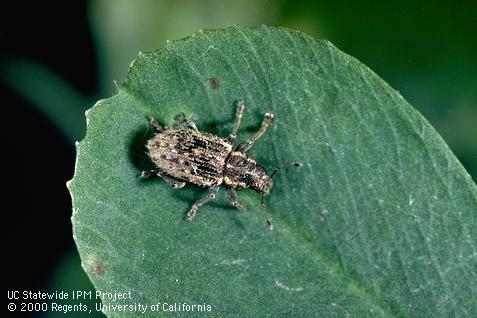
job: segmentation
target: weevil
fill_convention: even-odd
[[[147,142],[146,146],[148,156],[155,165],[155,169],[142,172],[141,177],[146,180],[155,177],[160,177],[168,184],[177,189],[184,187],[187,182],[203,187],[209,188],[209,194],[195,202],[187,213],[188,220],[192,220],[196,215],[199,207],[211,200],[215,199],[221,185],[225,185],[227,197],[230,203],[240,211],[244,211],[244,207],[239,203],[235,189],[251,188],[261,195],[261,203],[263,207],[264,196],[268,195],[273,185],[272,177],[285,166],[277,167],[272,174],[268,175],[266,169],[246,154],[257,140],[265,133],[273,118],[273,114],[268,112],[264,116],[261,127],[257,132],[234,149],[233,147],[241,121],[245,103],[241,100],[236,103],[236,115],[232,130],[227,139],[223,139],[217,136],[198,130],[195,123],[185,118],[175,122],[171,127],[166,128],[161,125],[153,118],[149,118],[150,125],[155,129],[155,133]],[[267,213],[264,209],[266,223],[271,230],[273,228]],[[290,166],[301,167],[300,163],[293,162]]]

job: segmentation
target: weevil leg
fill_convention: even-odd
[[[198,208],[209,201],[215,199],[217,194],[219,190],[219,186],[214,186],[210,188],[210,191],[208,195],[196,201],[192,206],[187,215],[189,221],[190,221],[194,218],[197,213]]]
[[[239,100],[237,103],[236,108],[236,115],[234,124],[231,132],[227,140],[228,143],[233,144],[236,138],[238,130],[240,125],[243,112],[245,106],[243,100]]]
[[[172,188],[177,189],[183,188],[185,186],[186,182],[182,181],[179,181],[168,177],[161,172],[158,172],[157,175],[162,178],[165,182],[171,186]]]
[[[160,132],[164,130],[164,127],[160,124],[152,117],[148,117],[148,121],[151,127],[152,127],[158,132]]]
[[[273,114],[271,113],[266,113],[262,122],[261,127],[253,136],[248,139],[238,146],[237,151],[244,152],[244,153],[248,151],[252,146],[256,140],[262,136],[266,131],[269,125],[273,118]]]
[[[182,125],[186,125],[189,128],[194,130],[198,130],[194,122],[188,119],[184,118],[179,120],[174,123],[173,123],[172,127],[175,129]]]
[[[143,171],[142,170],[141,177],[141,178],[146,180],[151,179],[155,177],[159,177],[163,179],[166,183],[170,185],[172,188],[177,189],[181,188],[185,186],[186,182],[180,181],[175,180],[165,175],[160,171],[156,169],[151,170]]]
[[[264,197],[262,194],[261,199],[261,206],[264,212],[264,215],[267,226],[270,229],[268,230],[273,230],[273,225],[270,220],[267,209],[265,207],[264,201]]]
[[[238,212],[244,212],[245,208],[238,202],[237,195],[236,191],[232,188],[227,188],[226,191],[227,197],[230,203],[240,211]]]
[[[154,169],[152,170],[145,170],[141,172],[141,179],[148,180],[153,178],[157,176],[157,174],[158,170]]]

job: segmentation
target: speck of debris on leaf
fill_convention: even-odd
[[[91,257],[87,257],[89,258],[86,262],[87,265],[92,272],[98,275],[103,275],[106,271],[105,266],[99,261],[95,258]]]
[[[215,89],[217,89],[219,86],[219,82],[217,78],[212,78],[208,80],[210,88]]]
[[[92,263],[91,268],[93,272],[99,275],[103,275],[105,272],[105,268],[100,262],[96,261]]]

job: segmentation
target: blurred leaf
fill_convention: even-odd
[[[87,115],[89,124],[86,139],[79,144],[75,175],[70,185],[74,208],[73,221],[75,237],[85,270],[99,291],[131,291],[134,300],[125,303],[164,303],[211,304],[213,315],[222,317],[295,316],[303,317],[366,316],[390,317],[476,316],[476,241],[477,189],[467,173],[432,127],[397,93],[365,66],[330,44],[284,28],[263,27],[256,29],[235,27],[219,31],[201,31],[184,40],[171,42],[163,50],[141,55],[132,65],[126,82],[115,96],[97,103]],[[234,116],[234,100],[245,99],[246,108],[238,138],[244,140],[257,129],[265,111],[271,111],[277,116],[268,131],[249,153],[270,170],[283,162],[300,160],[305,164],[301,170],[287,170],[277,175],[271,197],[266,200],[276,230],[266,230],[257,194],[249,190],[239,191],[239,199],[249,210],[241,215],[229,206],[222,192],[217,201],[203,206],[195,220],[187,223],[185,214],[193,201],[205,194],[194,186],[175,191],[160,180],[142,181],[137,178],[141,170],[150,166],[144,156],[144,143],[150,135],[146,118],[150,114],[168,126],[182,112],[196,122],[199,129],[226,137],[230,131]],[[132,313],[115,312],[110,316],[136,316]],[[185,316],[200,316],[204,313],[179,312]],[[106,304],[118,303],[104,298]],[[211,78],[219,85],[209,85]]]
[[[84,136],[85,126],[81,119],[87,106],[85,106],[91,103],[72,87],[63,79],[42,65],[33,61],[17,58],[11,58],[2,60],[1,71],[1,77],[9,86],[44,113],[72,144]]]
[[[133,1],[125,0],[97,0],[90,2],[90,21],[98,50],[101,93],[109,95],[114,88],[111,79],[123,79],[132,59],[141,51],[148,51],[161,47],[170,39],[182,38],[199,29],[220,28],[232,25],[256,25],[261,23],[276,24],[281,0],[238,0],[230,1],[216,0],[186,1],[170,0],[137,0]]]

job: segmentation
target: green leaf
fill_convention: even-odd
[[[288,29],[263,26],[255,29],[237,27],[215,31],[201,31],[184,40],[171,42],[162,50],[140,55],[131,66],[126,82],[113,97],[100,101],[87,113],[88,125],[86,138],[79,143],[75,175],[70,185],[74,208],[73,221],[75,237],[85,270],[99,291],[131,292],[133,300],[115,301],[103,298],[105,304],[145,304],[150,316],[158,316],[149,309],[153,304],[166,303],[211,304],[213,317],[297,316],[302,317],[451,317],[477,316],[476,245],[477,187],[433,127],[396,92],[368,68],[328,43]],[[139,180],[140,171],[152,165],[146,160],[144,144],[151,133],[146,118],[151,115],[167,126],[182,114],[195,121],[199,129],[225,137],[229,134],[234,118],[234,102],[243,98],[246,105],[238,142],[252,135],[259,128],[263,113],[271,110],[276,117],[266,133],[248,153],[270,171],[280,164],[292,161],[304,162],[304,168],[283,170],[274,179],[274,188],[266,201],[275,229],[269,232],[265,224],[258,194],[249,190],[238,191],[240,201],[248,210],[240,215],[226,201],[223,188],[215,202],[204,205],[191,223],[184,218],[192,203],[207,193],[194,185],[175,191],[161,180]],[[138,313],[114,311],[109,316],[130,317]],[[176,312],[181,316],[204,316],[203,312]]]

